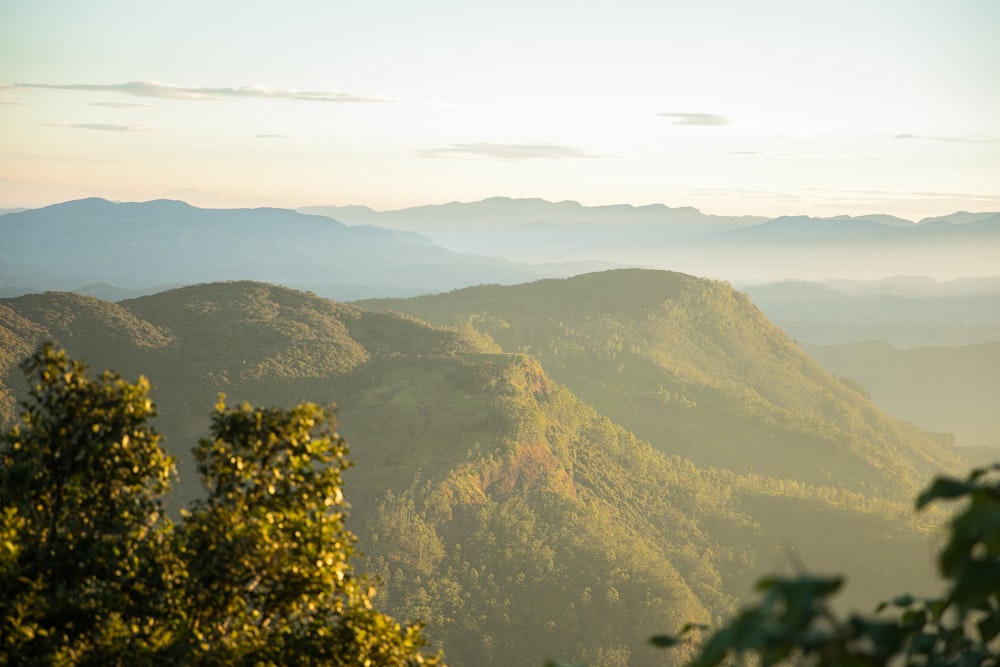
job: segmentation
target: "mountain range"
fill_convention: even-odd
[[[204,209],[169,200],[121,204],[93,198],[0,215],[0,294],[10,296],[48,290],[82,291],[116,299],[159,291],[166,287],[222,280],[251,279],[286,285],[340,300],[433,293],[478,284],[509,284],[628,266],[665,269],[737,282],[842,278],[869,279],[898,275],[922,275],[940,279],[997,275],[1000,252],[1000,214],[957,214],[916,224],[881,215],[817,219],[708,216],[690,208],[670,208],[662,205],[585,207],[573,202],[495,198],[467,204],[458,203],[381,212],[362,207],[311,207],[307,214],[286,209]]]
[[[674,208],[658,205],[636,207],[625,205],[588,207],[572,201],[552,202],[535,199],[490,198],[479,202],[447,204],[378,212],[366,207],[313,206],[300,210],[330,216],[348,224],[366,224],[420,231],[451,250],[488,254],[520,262],[608,261],[621,265],[669,269],[732,281],[849,278],[873,279],[896,275],[928,275],[938,278],[997,275],[1000,252],[1000,213],[960,213],[913,222],[882,214],[820,218],[793,216],[771,219],[752,216],[713,216],[688,207]]]
[[[53,339],[97,369],[114,368],[128,376],[147,375],[161,415],[156,425],[181,463],[172,508],[198,493],[188,448],[205,432],[219,391],[231,401],[286,406],[305,400],[338,404],[338,430],[349,441],[355,466],[345,476],[353,529],[359,533],[367,569],[382,580],[379,606],[400,617],[422,619],[453,665],[540,664],[547,658],[602,664],[661,664],[666,656],[648,647],[646,638],[692,621],[713,623],[731,613],[757,577],[778,567],[848,572],[846,606],[866,608],[900,591],[933,593],[932,528],[942,516],[912,516],[912,495],[937,471],[963,472],[966,463],[948,441],[886,416],[860,389],[827,373],[740,293],[724,283],[666,271],[616,270],[510,286],[487,285],[419,298],[340,303],[286,287],[247,281],[193,285],[117,302],[57,291],[0,300],[0,420],[10,424],[25,387],[16,364],[43,340]]]
[[[91,198],[0,216],[0,280],[9,294],[56,289],[71,290],[102,284],[138,291],[160,290],[168,286],[225,280],[254,279],[295,286],[346,299],[368,295],[422,293],[482,282],[518,282],[552,274],[541,270],[496,259],[450,252],[415,233],[370,226],[351,227],[325,217],[307,215],[284,209],[201,209],[179,201],[161,200],[142,203],[117,203]]]

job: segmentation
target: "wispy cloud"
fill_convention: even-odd
[[[672,124],[679,125],[704,126],[725,126],[730,124],[730,120],[726,117],[718,114],[695,112],[664,112],[657,115],[674,120]]]
[[[898,134],[893,138],[905,140],[923,140],[954,143],[995,143],[1000,142],[1000,138],[979,138],[957,137],[930,136],[907,134]]]
[[[106,108],[123,109],[151,108],[151,105],[138,103],[115,102],[93,102],[90,106],[108,107]]]
[[[14,90],[14,86],[8,85],[0,84],[0,104],[7,105],[25,105],[25,103],[17,100],[12,97]]]
[[[514,144],[505,143],[476,142],[472,143],[456,143],[447,147],[423,150],[419,152],[420,157],[435,158],[454,158],[479,157],[506,160],[550,160],[592,158],[602,158],[610,156],[593,153],[586,149],[564,144],[540,143]]]
[[[126,94],[138,97],[183,100],[215,100],[249,98],[284,99],[324,102],[353,103],[382,103],[395,101],[382,96],[338,91],[285,89],[263,86],[215,87],[200,87],[184,86],[154,81],[131,81],[117,84],[63,84],[19,83],[12,87],[89,92]]]
[[[73,129],[114,132],[149,132],[157,129],[151,126],[141,125],[111,124],[105,123],[74,123],[72,124],[49,124],[49,126],[56,127],[63,127]]]
[[[887,160],[892,158],[875,154],[866,154],[862,155],[850,154],[803,153],[781,152],[772,152],[743,150],[741,151],[729,151],[724,154],[731,155],[754,157],[794,159],[823,160],[864,160],[868,161],[881,160]]]
[[[263,133],[255,135],[255,138],[262,139],[290,139],[294,138],[294,135],[287,134],[273,133]]]

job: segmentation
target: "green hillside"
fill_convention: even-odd
[[[799,480],[813,485],[829,484],[870,494],[906,499],[937,470],[954,470],[962,466],[956,454],[941,440],[887,417],[862,393],[836,379],[807,356],[788,336],[770,323],[748,298],[726,284],[663,271],[619,270],[507,287],[482,285],[433,296],[360,302],[364,307],[408,313],[439,325],[473,327],[494,339],[505,350],[533,354],[556,379],[594,407],[666,453],[682,455],[701,465]]]
[[[743,391],[737,380],[757,367],[761,411],[735,414],[754,437],[783,424],[811,423],[812,397],[778,406],[803,385],[771,386],[766,364],[784,358],[784,373],[822,377],[831,393],[846,391],[793,348],[753,308],[716,284],[674,274],[609,273],[573,285],[577,306],[556,289],[572,282],[539,283],[527,316],[517,318],[516,298],[487,303],[446,331],[406,315],[375,312],[260,283],[225,283],[194,286],[115,304],[81,296],[50,293],[0,301],[0,338],[3,342],[3,396],[21,393],[16,362],[42,340],[54,338],[76,357],[150,379],[161,415],[155,423],[181,464],[174,505],[198,493],[188,450],[206,430],[211,407],[222,390],[230,401],[285,406],[305,400],[339,404],[338,426],[357,465],[345,474],[347,496],[354,508],[348,526],[360,534],[369,569],[384,579],[379,607],[400,618],[423,618],[453,665],[540,664],[549,657],[595,664],[661,664],[665,656],[646,647],[645,638],[692,620],[715,622],[727,615],[762,572],[795,566],[800,556],[811,569],[845,571],[859,582],[843,604],[866,607],[901,590],[927,591],[932,573],[929,530],[911,521],[908,506],[861,490],[893,487],[872,471],[876,484],[844,484],[821,475],[711,469],[648,443],[625,419],[642,413],[634,399],[669,372],[684,380],[665,389],[677,398],[648,402],[658,409],[639,425],[669,418],[672,429],[690,438],[717,433],[717,413],[694,404],[674,411],[670,403],[718,401],[733,411],[745,404],[720,402]],[[914,476],[939,449],[919,440],[915,446],[896,441],[892,453]],[[636,299],[622,298],[620,278],[636,279]],[[568,372],[589,350],[595,372]],[[667,315],[647,314],[655,292]],[[599,370],[609,367],[618,374],[602,387]],[[743,343],[720,335],[737,327]],[[859,455],[851,465],[879,470]],[[686,350],[683,360],[665,354],[672,347]],[[844,421],[845,437],[863,438]],[[636,394],[628,394],[626,379],[637,382]]]

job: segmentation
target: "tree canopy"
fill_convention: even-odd
[[[337,435],[332,410],[308,402],[289,409],[217,405],[209,436],[194,448],[207,496],[193,503],[176,525],[163,514],[161,503],[173,474],[173,463],[148,420],[156,414],[145,378],[131,384],[110,371],[92,378],[85,365],[47,343],[23,364],[32,386],[18,422],[0,442],[0,665],[392,665],[441,664],[440,656],[428,652],[419,625],[402,625],[373,607],[374,587],[350,566],[356,538],[344,526],[346,511],[341,474],[348,464],[346,443]]]

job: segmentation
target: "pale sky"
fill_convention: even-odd
[[[88,196],[134,201],[171,197],[204,206],[285,206],[365,204],[380,210],[498,196],[575,200],[587,205],[623,203],[697,207],[706,213],[764,215],[889,213],[912,219],[960,211],[1000,210],[1000,3],[996,0],[879,0],[521,1],[306,1],[0,0],[0,207],[38,206]]]

